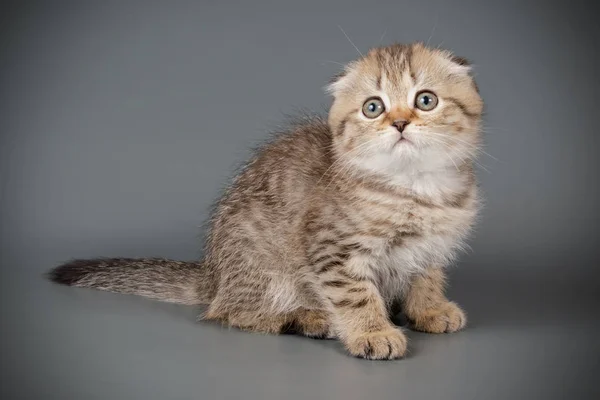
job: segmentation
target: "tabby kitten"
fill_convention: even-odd
[[[165,301],[186,304],[209,304],[204,318],[250,331],[276,334],[288,330],[312,337],[339,339],[351,355],[371,359],[393,359],[402,357],[408,348],[405,334],[389,320],[390,310],[399,303],[414,329],[431,333],[454,332],[466,326],[465,312],[444,296],[445,268],[462,245],[475,219],[479,203],[473,165],[480,141],[480,121],[483,103],[466,61],[450,53],[418,43],[377,48],[346,66],[327,88],[334,98],[327,120],[306,116],[256,154],[224,193],[211,219],[203,260],[195,263],[155,259],[105,259],[72,261],[51,271],[51,279],[64,284],[141,295]]]

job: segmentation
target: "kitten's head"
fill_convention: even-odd
[[[345,158],[357,167],[379,173],[394,173],[403,169],[414,168],[418,170],[451,167],[466,159],[474,157],[479,144],[479,127],[483,103],[466,60],[454,56],[448,51],[427,48],[421,43],[409,45],[395,45],[373,49],[363,57],[347,65],[343,72],[334,79],[328,88],[335,98],[329,113],[329,124],[333,133],[334,150],[337,155]]]

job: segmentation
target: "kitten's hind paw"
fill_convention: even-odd
[[[332,331],[328,316],[324,311],[314,310],[302,310],[297,312],[294,321],[291,326],[293,331],[305,336],[317,339],[333,339],[335,336]]]
[[[423,311],[417,315],[413,316],[412,315],[410,328],[414,330],[431,333],[450,333],[458,331],[465,327],[467,320],[464,311],[453,302],[446,302],[435,308],[431,308]]]

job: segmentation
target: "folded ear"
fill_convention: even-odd
[[[471,62],[467,59],[463,57],[454,55],[455,54],[450,54],[449,58],[452,64],[451,68],[453,73],[460,74],[465,74],[469,75],[472,71],[472,67]]]
[[[474,79],[472,72],[472,65],[470,61],[466,58],[454,55],[450,55],[450,59],[452,63],[455,67],[452,68],[454,73],[461,74],[465,74],[471,77],[475,90],[479,93],[479,88],[477,84]]]
[[[336,90],[336,86],[340,86],[340,81],[345,78],[347,74],[347,70],[343,70],[334,75],[329,81],[325,88],[326,92],[331,93],[335,92]]]
[[[344,89],[349,85],[350,76],[350,70],[347,66],[344,70],[338,73],[331,78],[328,84],[325,88],[325,91],[330,94],[335,96],[335,94]]]
[[[355,62],[350,62],[344,66],[343,70],[334,75],[329,82],[325,87],[325,91],[335,97],[336,94],[350,88],[357,78],[357,70]]]
[[[457,64],[461,65],[462,66],[470,66],[471,64],[471,62],[467,59],[463,57],[455,55],[452,55],[451,60]]]

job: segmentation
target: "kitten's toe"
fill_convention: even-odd
[[[465,327],[467,320],[465,313],[459,306],[452,302],[446,302],[435,308],[425,310],[419,314],[412,316],[411,328],[418,331],[433,333],[450,333],[458,331]]]
[[[407,342],[406,336],[398,329],[393,328],[388,330],[368,333],[363,334],[349,340],[346,344],[348,351],[353,355],[362,358],[377,360],[386,360],[402,358],[406,354]]]

